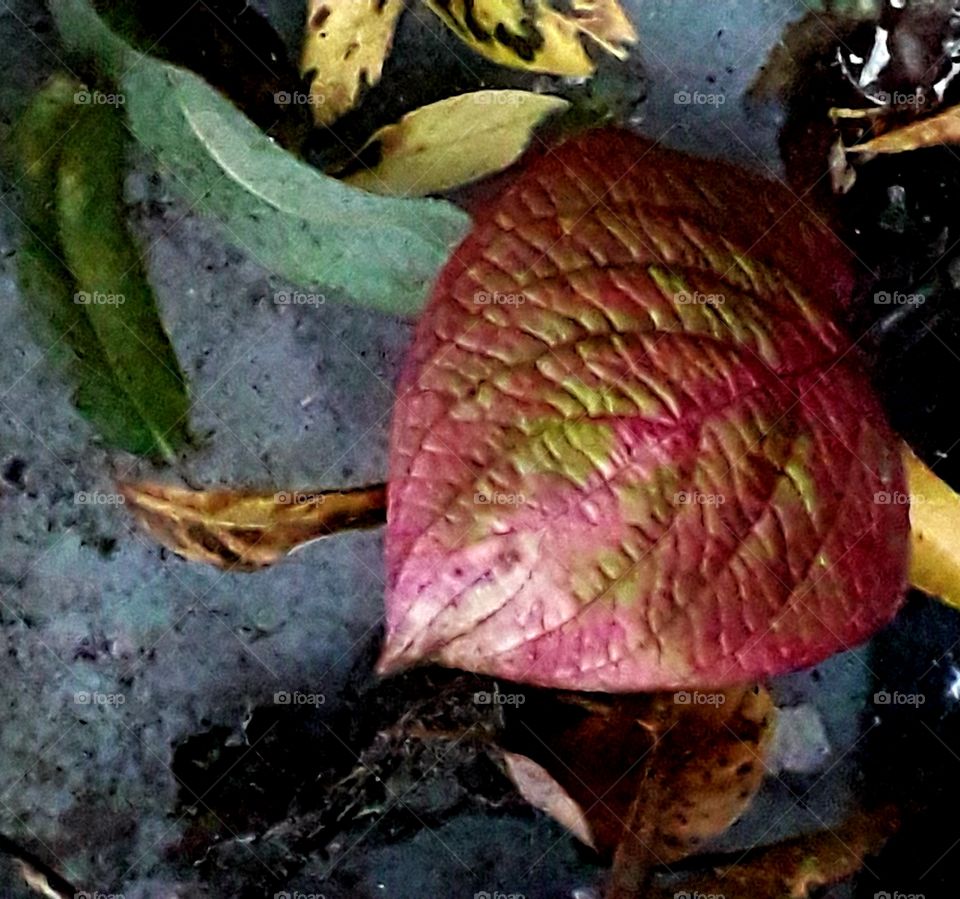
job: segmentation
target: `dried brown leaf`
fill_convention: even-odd
[[[772,899],[808,899],[818,889],[844,881],[861,870],[869,857],[878,853],[899,826],[899,814],[895,808],[888,806],[869,812],[858,812],[838,828],[818,832],[783,842],[755,852],[736,864],[717,868],[712,872],[651,892],[652,899],[668,899],[678,894],[721,894],[727,899],[756,899],[763,896]]]
[[[870,140],[847,148],[848,152],[863,153],[893,154],[946,144],[960,143],[960,106],[950,108],[936,115],[895,128]]]
[[[595,849],[589,823],[582,809],[544,767],[523,755],[505,752],[503,757],[507,773],[522,797],[533,806],[548,814],[582,842]]]
[[[616,857],[621,868],[644,869],[677,860],[697,850],[701,844],[725,831],[745,811],[762,782],[766,757],[773,731],[775,710],[769,693],[761,687],[741,687],[710,694],[647,694],[586,701],[567,696],[565,708],[543,714],[539,723],[518,725],[510,743],[511,757],[527,760],[526,781],[507,768],[524,797],[554,817],[604,857]],[[644,858],[639,866],[635,850],[642,845]],[[584,823],[590,838],[583,839]]]
[[[371,527],[382,523],[385,518],[386,494],[383,485],[348,491],[281,491],[270,493],[245,493],[228,490],[196,491],[157,484],[124,483],[119,485],[121,494],[139,522],[157,542],[189,560],[205,562],[224,569],[252,571],[267,567],[302,545],[344,530]]]

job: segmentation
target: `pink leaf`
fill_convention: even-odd
[[[444,272],[421,322],[398,395],[393,429],[387,540],[387,643],[379,668],[386,673],[423,660],[535,684],[578,690],[642,691],[746,681],[811,664],[865,639],[893,617],[905,593],[908,508],[881,498],[905,491],[899,446],[838,322],[851,282],[846,255],[832,234],[788,191],[729,166],[675,154],[622,132],[606,130],[573,140],[533,160],[505,193],[484,211]]]

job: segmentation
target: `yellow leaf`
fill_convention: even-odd
[[[917,458],[908,447],[904,447],[904,462],[907,472],[910,503],[911,553],[909,576],[912,585],[960,610],[960,497]]]
[[[320,125],[329,124],[356,105],[362,87],[375,85],[380,79],[384,62],[391,48],[398,17],[405,7],[407,0],[308,0],[307,28],[301,64],[301,74],[313,73],[310,96],[315,122]]]
[[[353,185],[376,193],[399,196],[418,196],[445,191],[506,168],[520,156],[529,142],[533,130],[547,115],[569,107],[568,101],[556,97],[515,90],[489,90],[459,95],[418,109],[374,133],[367,145],[380,144],[381,160],[375,167],[355,173],[344,179]]]
[[[960,143],[960,107],[953,107],[934,116],[902,126],[863,143],[849,147],[847,152],[892,154],[945,144]]]
[[[425,0],[426,4],[473,50],[498,64],[526,70],[573,77],[585,77],[594,73],[596,67],[583,47],[582,35],[587,34],[606,49],[621,58],[627,56],[623,45],[635,42],[637,33],[616,0],[572,0],[569,12],[561,12],[547,0]]]
[[[123,483],[118,486],[126,504],[153,538],[164,546],[189,560],[205,562],[221,568],[237,570],[255,570],[269,566],[299,546],[344,530],[376,526],[384,521],[386,504],[385,486],[378,486],[348,491],[244,493],[229,490],[197,491],[156,484]]]

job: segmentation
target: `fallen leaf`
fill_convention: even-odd
[[[141,253],[127,230],[122,194],[126,133],[116,111],[107,105],[79,106],[74,97],[87,89],[72,80],[55,77],[40,91],[18,127],[15,141],[24,196],[25,244],[18,256],[19,279],[32,317],[53,357],[67,365],[76,383],[75,403],[108,444],[136,453],[172,456],[173,449],[185,439],[188,401],[184,382],[140,261]]]
[[[623,45],[635,42],[636,32],[617,0],[573,0],[569,11],[563,13],[546,0],[425,0],[426,5],[438,15],[465,44],[481,55],[501,65],[532,71],[572,77],[587,77],[595,72],[595,65],[583,47],[582,35],[588,35],[606,49],[621,58],[625,56]]]
[[[530,803],[553,817],[605,859],[616,859],[618,880],[629,870],[629,880],[643,880],[657,865],[668,864],[701,850],[708,841],[723,833],[747,810],[763,780],[777,715],[770,694],[762,687],[743,686],[713,693],[645,694],[584,701],[581,697],[531,697],[507,722],[505,762],[508,774]]]
[[[382,523],[385,515],[385,487],[379,486],[347,491],[282,491],[270,493],[243,493],[227,490],[196,491],[156,484],[121,483],[120,493],[137,519],[157,542],[189,560],[204,562],[224,569],[253,571],[269,566],[303,544],[346,530],[372,527]]]
[[[372,136],[366,147],[379,144],[381,159],[375,167],[362,170],[345,178],[348,183],[372,192],[397,196],[420,196],[452,189],[503,169],[517,160],[529,143],[532,132],[547,116],[567,108],[569,102],[557,97],[516,90],[488,90],[455,96],[418,109],[404,116],[396,123],[382,128]]]
[[[582,32],[590,36],[606,50],[621,60],[626,59],[629,53],[626,45],[637,42],[637,34],[631,22],[617,0],[570,0],[571,15]]]
[[[893,154],[946,144],[954,144],[960,142],[960,107],[952,107],[931,117],[910,123],[886,132],[868,141],[847,147],[847,152],[860,153]]]
[[[280,148],[223,97],[193,73],[137,53],[104,26],[86,0],[59,0],[51,9],[65,45],[72,52],[97,60],[105,72],[118,80],[129,127],[137,139],[156,157],[162,169],[171,173],[171,187],[181,191],[186,200],[221,223],[225,238],[240,246],[266,268],[299,285],[322,285],[339,288],[357,302],[396,314],[417,313],[438,270],[469,226],[469,217],[450,203],[437,200],[412,200],[376,197],[320,173]]]
[[[845,194],[849,192],[856,182],[857,174],[855,169],[850,165],[845,148],[839,138],[831,147],[828,157],[828,165],[831,178],[832,191],[836,194]]]
[[[911,540],[910,581],[913,586],[960,610],[960,496],[938,477],[905,446],[904,451],[904,462],[907,474],[910,506]]]
[[[406,4],[406,0],[309,0],[306,31],[301,68],[302,75],[311,76],[310,98],[314,119],[317,125],[328,125],[355,106],[362,88],[375,85],[380,79],[384,62],[390,51],[398,19]]]
[[[824,887],[842,882],[862,870],[868,857],[878,854],[899,826],[899,814],[894,807],[883,807],[870,812],[857,812],[839,827],[816,832],[755,851],[726,866],[717,866],[714,872],[678,881],[672,877],[670,884],[645,894],[654,899],[674,899],[678,896],[719,895],[729,899],[808,899]]]
[[[582,809],[550,774],[545,768],[525,756],[515,753],[505,752],[503,757],[508,775],[523,798],[533,806],[547,814],[563,826],[579,840],[592,848],[596,848],[593,843],[590,827]]]
[[[383,674],[428,661],[528,684],[584,691],[630,692],[737,683],[807,666],[863,641],[894,617],[907,591],[908,509],[874,501],[875,494],[906,489],[899,444],[847,338],[837,324],[850,287],[848,258],[831,233],[785,190],[728,165],[699,161],[614,129],[590,132],[540,156],[487,208],[438,281],[433,299],[421,319],[398,393],[392,433],[387,539],[387,637],[379,667]]]

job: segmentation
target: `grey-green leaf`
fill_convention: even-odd
[[[422,306],[436,273],[469,227],[469,217],[452,204],[439,200],[415,200],[378,197],[330,178],[278,147],[229,102],[193,73],[139,54],[110,32],[85,0],[52,0],[51,6],[65,44],[75,53],[95,59],[117,84],[124,97],[128,123],[135,136],[156,155],[188,202],[222,222],[225,238],[245,249],[255,261],[299,285],[323,285],[342,289],[358,303],[397,314],[414,315]]]

